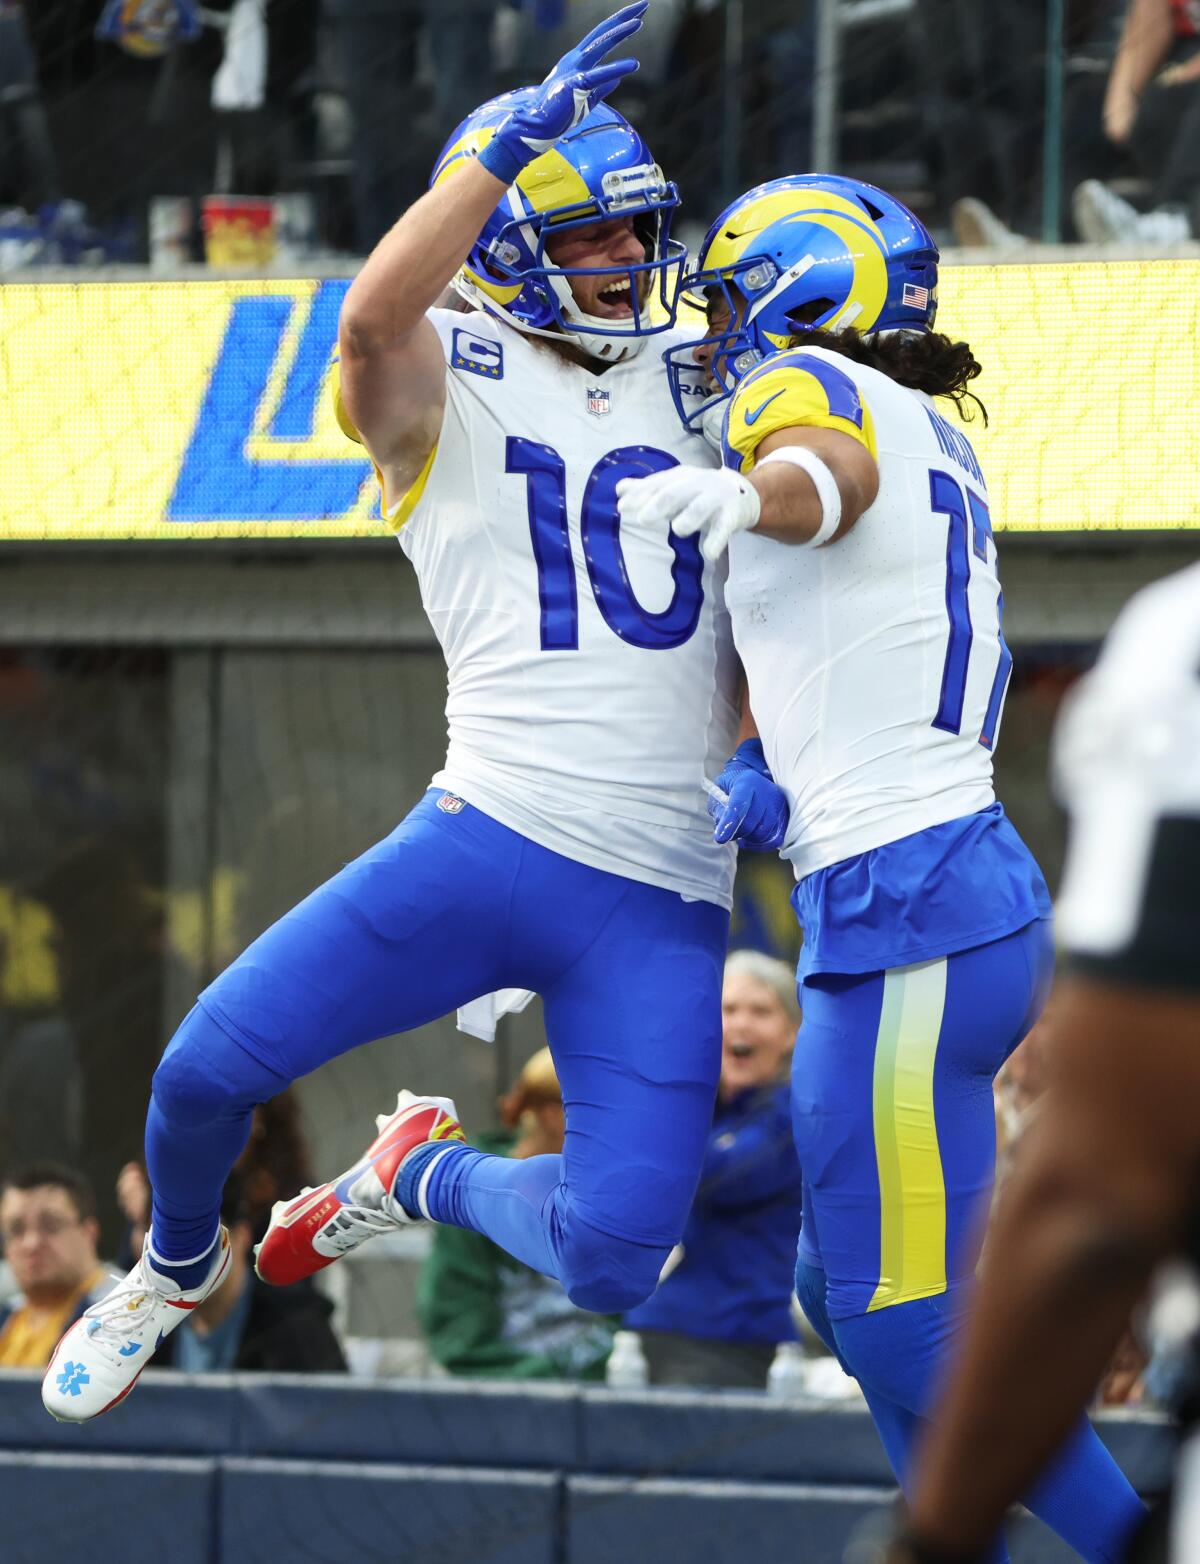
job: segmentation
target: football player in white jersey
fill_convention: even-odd
[[[1060,1036],[1051,1088],[1013,1181],[1001,1197],[988,1248],[988,1280],[917,1473],[909,1532],[889,1557],[897,1564],[976,1564],[1001,1514],[1045,1461],[1093,1390],[1159,1264],[1172,1256],[1200,1260],[1200,745],[1200,564],[1140,592],[1117,620],[1096,667],[1069,699],[1055,734],[1055,770],[1071,822],[1064,881],[1056,909],[1059,937],[1070,963],[1056,1020]],[[1191,1564],[1200,1557],[1200,1338],[1193,1330],[1188,1366],[1178,1386],[1183,1442],[1172,1500],[1133,1544],[1128,1560]]]
[[[993,795],[992,759],[1011,662],[1002,631],[1002,602],[987,487],[970,441],[950,415],[964,409],[978,365],[968,345],[934,333],[938,252],[926,229],[885,192],[849,179],[811,175],[775,180],[742,196],[712,226],[687,285],[708,307],[711,334],[699,350],[667,350],[682,415],[721,444],[723,470],[678,469],[623,484],[619,501],[624,525],[701,537],[708,558],[729,551],[727,597],[757,728],[718,783],[747,766],[778,781],[790,816],[782,851],[796,872],[794,904],[805,935],[799,970],[804,1020],[794,1057],[793,1110],[806,1194],[796,1288],[810,1320],[861,1385],[898,1480],[905,1483],[942,1364],[968,1307],[994,1164],[993,1076],[1038,1015],[1051,974],[1050,902],[1042,874]],[[1104,1561],[1142,1514],[1138,1500],[1090,1428],[1080,1423],[1059,1464],[1027,1502],[1087,1558]],[[695,398],[698,370],[713,394]],[[723,838],[735,810],[717,822]]]
[[[539,86],[509,94],[469,116],[438,161],[431,188],[379,243],[347,293],[340,323],[341,418],[377,466],[385,512],[418,573],[423,600],[447,659],[449,748],[444,771],[399,827],[267,931],[204,992],[168,1048],[155,1077],[146,1138],[154,1210],[143,1258],[130,1277],[63,1339],[43,1389],[54,1415],[84,1421],[125,1396],[163,1334],[222,1278],[228,1257],[217,1218],[223,1180],[247,1138],[252,1106],[339,1053],[506,989],[539,991],[568,1116],[564,1155],[513,1162],[467,1148],[450,1102],[404,1094],[359,1163],[338,1178],[277,1207],[257,1259],[260,1275],[277,1284],[308,1276],[376,1233],[425,1217],[478,1229],[527,1264],[559,1278],[576,1304],[603,1312],[625,1310],[649,1294],[685,1223],[707,1142],[720,1064],[720,992],[734,853],[711,842],[704,787],[736,735],[736,674],[719,570],[704,562],[696,540],[619,530],[614,487],[624,477],[711,457],[679,424],[658,353],[639,351],[670,325],[681,248],[668,237],[676,195],[635,130],[601,100],[635,64],[606,56],[641,24],[643,0],[599,25]],[[479,308],[469,315],[432,308],[450,281]],[[749,801],[766,785],[755,775],[739,785]]]

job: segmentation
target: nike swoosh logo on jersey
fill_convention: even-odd
[[[751,413],[744,414],[744,421],[747,426],[753,426],[766,408],[784,392],[782,388],[766,399]]]

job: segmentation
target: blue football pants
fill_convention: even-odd
[[[155,1253],[179,1264],[203,1254],[216,1232],[222,1185],[247,1138],[253,1107],[338,1055],[369,1040],[424,1024],[479,996],[510,985],[542,994],[548,1038],[561,1084],[567,1124],[563,1155],[515,1160],[473,1153],[456,1158],[431,1198],[433,1215],[483,1233],[525,1263],[560,1280],[576,1304],[600,1311],[623,1311],[648,1296],[687,1219],[710,1129],[720,1062],[720,988],[729,914],[719,907],[585,866],[537,845],[469,805],[447,814],[432,789],[392,834],[333,877],[265,932],[202,995],[170,1043],[155,1075],[146,1136]]]
[[[797,1296],[814,1328],[860,1385],[898,1483],[907,1486],[913,1457],[966,1321],[994,1174],[995,1140],[993,1077],[1040,1013],[1052,964],[1048,925],[1038,922],[997,941],[939,960],[863,975],[826,974],[806,979],[802,993],[804,1017],[792,1069],[794,1125],[804,1178],[804,1214],[797,1274]],[[1088,1561],[1112,1564],[1145,1514],[1138,1498],[1091,1427],[1083,1421],[1024,1502]],[[997,1542],[994,1560],[1008,1557]]]

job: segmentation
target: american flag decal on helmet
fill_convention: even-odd
[[[929,290],[925,287],[909,283],[904,283],[902,293],[902,305],[923,309],[927,307],[929,302]]]

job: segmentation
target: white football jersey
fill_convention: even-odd
[[[710,459],[703,441],[683,431],[673,406],[660,354],[687,337],[674,331],[652,339],[641,354],[598,375],[483,313],[430,312],[446,352],[447,388],[444,422],[433,458],[393,515],[447,663],[449,744],[445,767],[432,779],[538,844],[591,866],[728,907],[736,854],[713,843],[702,780],[720,770],[736,740],[736,665],[720,570],[704,565],[694,539],[672,540],[666,529],[620,528],[614,489],[620,478]]]
[[[792,814],[783,850],[798,877],[938,824],[976,812],[993,804],[992,757],[1012,661],[1001,631],[1002,601],[986,491],[978,462],[960,427],[939,413],[931,399],[829,350],[806,348],[775,356],[745,377],[732,400],[725,424],[726,464],[748,473],[759,441],[775,429],[804,424],[837,429],[860,440],[877,456],[881,476],[877,499],[844,538],[820,548],[788,545],[742,532],[732,540],[727,594],[738,651],[746,668],[751,704],[773,775],[787,793]]]

